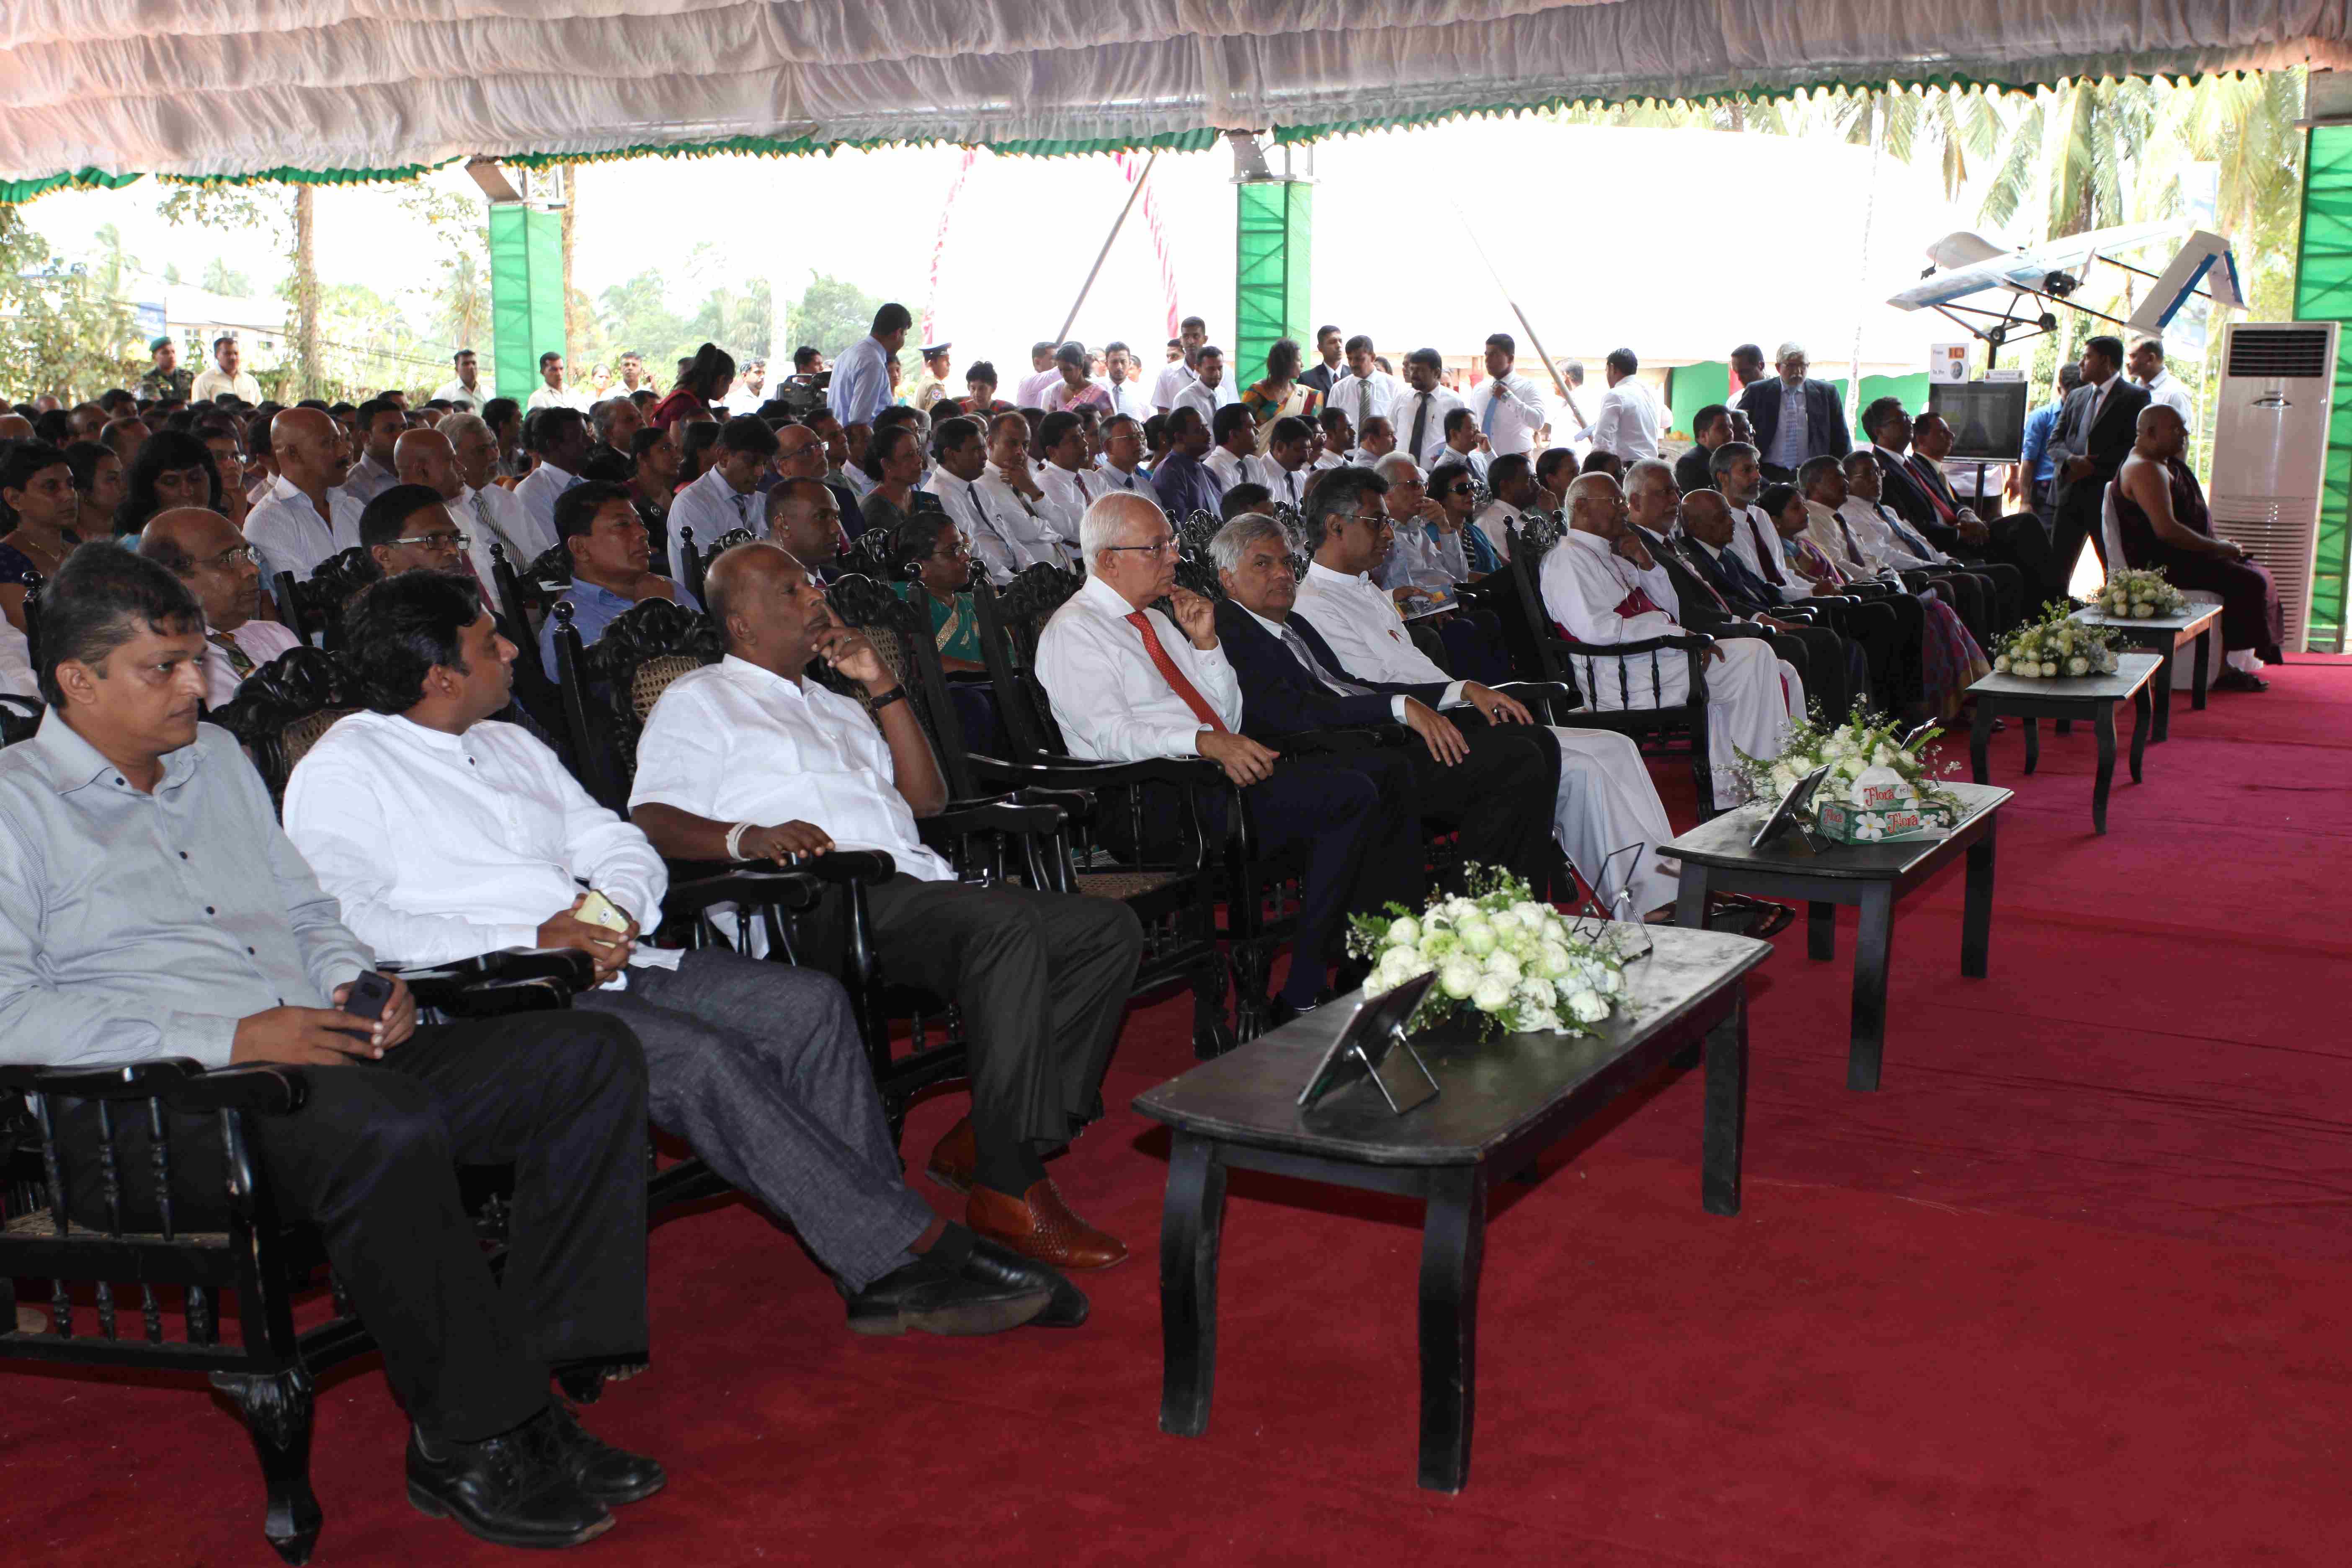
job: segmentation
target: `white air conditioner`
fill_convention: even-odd
[[[2283,323],[2231,322],[2225,328],[2223,371],[2214,407],[2214,439],[2208,491],[2215,533],[2242,545],[2273,575],[2285,615],[2285,647],[2305,649],[2336,361],[2338,323],[2315,321]]]

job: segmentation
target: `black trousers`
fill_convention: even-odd
[[[1866,697],[1869,689],[1869,665],[1861,646],[1845,638],[1832,624],[1801,625],[1795,632],[1780,634],[1800,643],[1806,653],[1803,661],[1790,660],[1804,679],[1809,705],[1816,702],[1832,721],[1842,721],[1857,697]]]
[[[1402,753],[1408,763],[1418,811],[1423,822],[1456,835],[1462,861],[1504,868],[1539,891],[1547,885],[1551,827],[1559,788],[1559,761],[1557,737],[1543,724],[1506,724],[1464,727],[1469,754],[1451,767],[1438,761],[1417,735],[1409,739]]]
[[[285,1117],[253,1117],[258,1157],[281,1217],[317,1225],[334,1274],[384,1353],[387,1378],[414,1422],[433,1438],[473,1442],[514,1428],[547,1405],[549,1369],[566,1363],[643,1359],[646,1350],[646,1098],[645,1061],[634,1034],[615,1017],[563,1010],[424,1027],[380,1061],[303,1069],[310,1091],[303,1108]],[[227,1166],[215,1116],[176,1116],[170,1131],[175,1224],[187,1230],[225,1226]],[[516,1174],[509,1242],[502,1279],[493,1279],[459,1194],[457,1166],[511,1164]],[[95,1105],[79,1102],[68,1111],[70,1189],[85,1223],[102,1223]],[[148,1171],[145,1118],[116,1116],[118,1163],[126,1173]],[[127,1223],[143,1228],[155,1225],[152,1185],[131,1179]]]
[[[876,961],[887,981],[917,986],[954,1001],[962,1013],[970,1046],[972,1130],[984,1168],[996,1168],[994,1157],[1021,1142],[1038,1153],[1061,1146],[1103,1113],[1100,1089],[1144,945],[1140,921],[1120,900],[1043,891],[1018,885],[924,881],[901,873],[867,891]],[[810,927],[826,952],[837,952],[840,893],[831,894]]]
[[[1905,584],[1915,593],[1932,590],[1950,606],[1980,647],[1990,647],[2000,609],[2000,593],[1990,577],[1976,571],[1938,568],[1930,570],[1907,571],[1902,574]]]
[[[1888,593],[1865,597],[1860,605],[1842,608],[1833,618],[1843,633],[1863,645],[1869,666],[1872,690],[1877,709],[1891,715],[1923,696],[1925,612],[1918,603],[1906,595]]]
[[[1303,854],[1306,863],[1300,906],[1283,999],[1303,1007],[1318,1000],[1331,965],[1343,956],[1347,915],[1378,910],[1391,899],[1418,910],[1425,889],[1425,866],[1412,763],[1401,750],[1384,749],[1327,756],[1285,758],[1269,779],[1243,791],[1260,853],[1271,856]]]

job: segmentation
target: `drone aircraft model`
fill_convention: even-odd
[[[2163,222],[2096,230],[2013,251],[1970,231],[1954,232],[1927,247],[1931,265],[1919,282],[1886,302],[1903,310],[1935,310],[1987,343],[1989,365],[2003,345],[2055,331],[2058,317],[2047,306],[2061,303],[2137,334],[2158,337],[2192,295],[2201,295],[2221,307],[2242,310],[2245,302],[2229,240],[2186,222]],[[2151,281],[2143,300],[2126,321],[2072,300],[2089,268],[2105,261]],[[2117,258],[2115,252],[2133,252],[2175,239],[2180,243],[2160,272]],[[2007,293],[2003,310],[1958,302],[1998,289]]]

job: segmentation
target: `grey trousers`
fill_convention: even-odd
[[[705,949],[686,953],[677,971],[632,965],[626,991],[598,990],[577,996],[575,1005],[619,1016],[635,1031],[646,1060],[651,1119],[688,1143],[720,1175],[789,1221],[821,1263],[854,1291],[911,1260],[909,1247],[935,1218],[929,1204],[909,1190],[841,985],[824,973]]]

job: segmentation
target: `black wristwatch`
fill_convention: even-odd
[[[869,714],[877,714],[884,709],[907,698],[908,692],[904,685],[900,684],[881,697],[870,699],[867,704]]]

